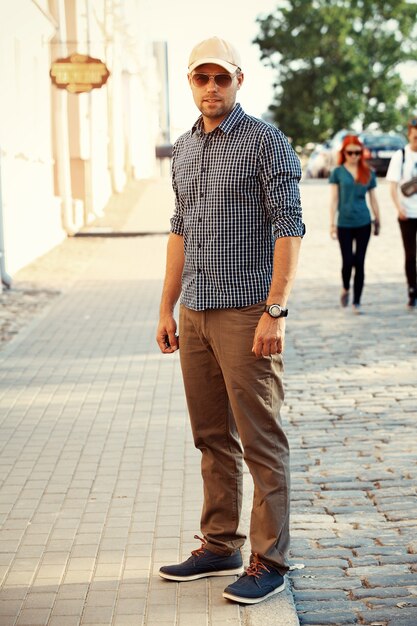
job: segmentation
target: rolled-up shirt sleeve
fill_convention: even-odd
[[[175,175],[175,166],[176,160],[177,144],[174,144],[173,148],[171,169],[172,177],[172,186],[175,196],[175,210],[173,215],[170,220],[171,227],[170,230],[173,234],[183,235],[184,233],[183,212],[177,186]]]
[[[264,136],[261,148],[260,161],[260,176],[263,189],[265,206],[273,228],[273,235],[275,240],[282,237],[303,237],[305,233],[305,226],[302,220],[302,213],[299,189],[299,181],[301,177],[301,166],[298,158],[287,139],[280,130],[270,126]]]
[[[386,180],[389,182],[395,182],[400,183],[402,176],[402,165],[403,157],[402,150],[397,150],[392,157],[390,161],[386,176]]]

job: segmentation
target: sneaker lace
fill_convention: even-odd
[[[249,566],[246,570],[246,574],[249,576],[253,576],[257,578],[262,575],[263,572],[260,570],[264,570],[269,573],[270,571],[266,565],[260,561],[257,554],[254,554],[251,562]]]
[[[197,535],[194,535],[194,538],[201,541],[202,543],[199,549],[192,550],[191,554],[194,556],[200,556],[204,554],[206,543],[207,545],[207,541],[203,538]]]

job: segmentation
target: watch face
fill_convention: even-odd
[[[276,317],[276,318],[280,316],[282,308],[278,305],[271,305],[269,308],[269,313],[272,317]]]

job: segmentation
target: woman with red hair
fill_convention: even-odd
[[[375,191],[376,183],[376,177],[374,171],[369,168],[364,159],[363,152],[363,145],[356,135],[347,135],[344,139],[338,157],[338,165],[331,173],[329,181],[331,187],[330,228],[331,238],[339,240],[342,257],[342,281],[343,285],[340,300],[342,306],[346,307],[349,301],[350,282],[353,268],[355,268],[353,287],[353,309],[355,313],[360,313],[360,303],[364,282],[364,267],[366,251],[371,233],[371,215],[366,200],[367,193],[374,218],[374,234],[378,235],[380,222],[378,204]]]

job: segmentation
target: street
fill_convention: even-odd
[[[292,553],[294,561],[306,565],[291,574],[300,624],[391,624],[412,626],[417,620],[415,591],[416,545],[415,464],[415,434],[417,362],[416,313],[406,309],[406,288],[403,273],[403,254],[398,227],[385,182],[379,180],[378,197],[381,208],[382,231],[380,236],[371,238],[368,251],[362,316],[355,316],[349,308],[341,309],[338,303],[340,284],[340,260],[337,242],[330,241],[326,201],[321,207],[318,199],[326,196],[325,183],[314,182],[303,186],[307,233],[293,299],[295,320],[289,320],[286,417],[292,446],[293,482]]]

